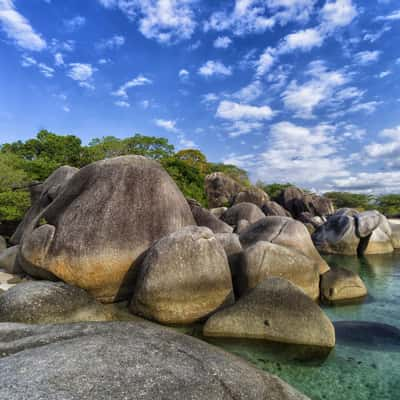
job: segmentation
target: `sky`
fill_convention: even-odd
[[[166,137],[177,149],[198,148],[212,161],[234,164],[248,171],[253,182],[289,182],[320,192],[335,190],[383,193],[400,191],[400,5],[397,0],[69,0],[0,0],[0,143],[30,139],[42,128],[60,134],[75,134],[86,144],[93,138],[111,135],[122,138],[138,134]]]

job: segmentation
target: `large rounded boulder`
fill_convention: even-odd
[[[278,277],[286,279],[302,289],[309,297],[315,300],[319,297],[319,284],[320,280],[319,267],[317,262],[294,249],[268,242],[261,241],[245,249],[242,254],[240,266],[237,275],[237,283],[238,291],[240,296],[251,289],[255,288],[261,282],[270,277]]]
[[[235,227],[237,227],[240,221],[246,221],[251,224],[265,217],[264,213],[263,213],[259,207],[254,204],[250,203],[243,202],[235,205],[231,207],[222,215],[221,219],[229,225]]]
[[[0,361],[0,398],[11,400],[43,399],[60,400],[125,400],[129,399],[146,400],[215,400],[220,399],[253,400],[257,399],[286,400],[308,400],[304,396],[278,378],[253,367],[245,361],[192,337],[146,322],[110,322],[106,323],[89,323],[43,326],[29,326],[22,324],[3,324],[0,333],[0,351],[3,357]]]
[[[234,300],[232,282],[227,256],[223,247],[211,231],[204,227],[187,227],[161,239],[151,247],[147,253],[139,270],[133,297],[129,309],[135,314],[166,324],[189,324],[205,317],[224,305],[231,304]]]
[[[323,301],[330,302],[346,302],[365,297],[367,294],[367,288],[359,275],[349,270],[342,268],[335,268],[322,275],[321,280],[321,297]]]
[[[23,273],[23,271],[18,261],[18,256],[20,247],[17,245],[8,248],[0,252],[0,269],[2,269],[11,274],[19,274]]]
[[[68,285],[62,282],[33,281],[18,284],[10,289],[6,292],[0,295],[0,322],[14,322],[34,324],[63,323],[69,322],[92,321],[106,321],[112,319],[112,313],[105,308],[105,306],[97,302],[82,289]]]
[[[268,194],[259,188],[255,186],[250,186],[252,187],[247,187],[237,194],[234,199],[234,204],[237,204],[245,202],[254,204],[261,208],[262,206],[270,200]]]
[[[132,292],[135,269],[147,249],[157,240],[188,225],[194,225],[194,221],[188,204],[173,180],[158,163],[140,156],[124,156],[92,163],[74,174],[57,194],[55,198],[36,218],[30,226],[30,232],[24,231],[20,258],[24,269],[32,275],[40,277],[51,275],[69,284],[83,288],[101,302],[111,302],[127,298]],[[48,223],[36,228],[42,218]]]
[[[209,318],[203,329],[204,336],[255,339],[306,346],[318,349],[323,353],[334,347],[335,343],[335,331],[331,322],[318,305],[296,286],[283,278],[268,278],[247,294],[238,300],[236,304],[218,312]]]
[[[221,172],[216,172],[206,176],[205,181],[205,189],[207,197],[209,207],[212,208],[228,206],[232,205],[237,194],[241,192],[243,188],[240,184],[228,176]]]
[[[363,250],[363,254],[381,254],[392,253],[394,250],[392,239],[392,229],[390,224],[386,217],[378,212],[379,218],[379,222],[376,228],[369,237],[365,247]]]
[[[266,201],[262,207],[262,210],[266,216],[276,216],[291,217],[291,215],[289,211],[288,211],[275,201]]]
[[[240,234],[240,241],[245,248],[250,246],[260,241],[264,241],[269,242],[294,249],[313,260],[317,263],[321,274],[329,270],[329,267],[319,254],[312,241],[309,233],[306,227],[302,223],[286,217],[281,217],[273,216],[264,218],[251,225]]]

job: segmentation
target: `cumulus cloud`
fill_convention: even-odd
[[[323,62],[317,61],[310,64],[305,74],[312,76],[311,79],[300,85],[296,80],[292,81],[282,95],[282,99],[286,108],[295,112],[297,117],[304,118],[312,118],[314,109],[323,103],[331,99],[336,90],[348,82],[348,77],[341,71],[329,71]]]
[[[189,79],[189,75],[190,75],[189,71],[185,69],[181,69],[178,73],[178,75],[181,81],[187,81]]]
[[[216,38],[213,44],[215,48],[223,48],[223,49],[227,48],[231,45],[232,41],[229,37],[225,36],[218,36],[220,37]]]
[[[377,20],[390,21],[400,20],[400,9],[398,10],[396,10],[389,14],[385,16],[379,16],[376,18]]]
[[[31,67],[36,67],[40,72],[43,75],[47,78],[51,78],[54,76],[55,70],[44,63],[36,61],[37,60],[32,57],[25,54],[22,57],[21,65],[26,68]]]
[[[231,101],[223,100],[219,104],[216,114],[217,117],[228,120],[268,120],[272,118],[274,114],[272,110],[269,106],[254,106],[245,104],[237,103]]]
[[[67,20],[64,20],[64,25],[67,30],[67,31],[72,32],[77,30],[84,26],[86,23],[86,18],[79,15]]]
[[[349,25],[354,19],[358,14],[357,9],[351,0],[331,0],[326,2],[322,9],[320,14],[322,21],[321,25],[324,30],[333,30]]]
[[[111,38],[100,41],[97,45],[98,48],[103,49],[115,49],[120,47],[124,45],[126,40],[124,36],[120,35],[115,35],[111,37]]]
[[[260,97],[263,91],[263,87],[261,81],[259,80],[254,80],[254,81],[239,90],[231,96],[245,103],[253,101]]]
[[[225,66],[222,62],[209,60],[201,66],[198,70],[198,74],[203,76],[206,77],[210,77],[215,75],[218,76],[228,76],[232,75],[232,68],[229,66]]]
[[[371,63],[375,62],[379,59],[381,52],[377,50],[373,50],[375,51],[362,51],[355,54],[355,60],[357,64],[362,65],[367,65]]]
[[[143,75],[138,75],[137,77],[125,83],[116,91],[112,93],[114,96],[121,97],[127,99],[128,97],[127,91],[132,88],[135,87],[143,86],[152,84],[154,82],[148,78]]]
[[[94,73],[97,70],[91,64],[79,63],[69,63],[69,69],[66,75],[79,83],[79,86],[89,89],[95,89],[91,81]]]
[[[114,104],[119,107],[122,108],[129,108],[131,104],[126,101],[120,100],[121,101],[116,101]]]
[[[13,0],[0,0],[0,25],[2,29],[10,39],[16,43],[16,45],[26,50],[33,51],[40,51],[45,49],[47,45],[45,41],[40,34],[37,34],[27,19],[16,10]]]
[[[157,126],[162,128],[170,132],[176,133],[180,131],[179,130],[176,126],[176,121],[174,120],[167,120],[161,119],[157,119],[154,121]]]
[[[54,62],[56,66],[59,66],[64,65],[64,59],[62,54],[58,52],[54,56]]]
[[[156,40],[161,43],[175,43],[191,37],[196,27],[196,22],[194,10],[194,6],[195,0],[100,0],[99,1],[105,8],[118,8],[127,15],[127,17],[138,22],[139,31],[147,38]]]
[[[292,51],[297,49],[307,51],[315,47],[320,47],[323,43],[324,37],[318,29],[310,28],[309,29],[303,30],[287,35],[280,49],[283,53]]]

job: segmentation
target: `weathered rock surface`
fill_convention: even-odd
[[[215,233],[231,233],[233,230],[233,228],[218,218],[209,211],[203,208],[198,204],[192,200],[188,200],[193,216],[197,225],[207,227]]]
[[[0,295],[0,322],[16,322],[34,324],[61,323],[70,322],[93,321],[106,321],[112,319],[112,315],[102,304],[98,303],[82,289],[71,286],[61,282],[35,281],[31,281],[18,284],[4,293]]]
[[[394,249],[400,249],[400,224],[390,224],[392,232],[391,238]]]
[[[321,217],[325,217],[334,214],[335,210],[334,206],[332,201],[326,197],[313,194],[306,194],[304,197],[304,201],[310,213],[311,213],[315,216]]]
[[[291,217],[291,216],[290,212],[283,208],[281,205],[274,201],[266,201],[262,207],[262,210],[266,216],[278,216]]]
[[[295,249],[306,256],[317,262],[321,274],[329,270],[329,267],[319,254],[312,241],[309,233],[306,227],[301,222],[285,217],[264,217],[264,218],[249,226],[245,231],[240,234],[240,240],[244,248],[251,246],[259,241],[265,241]]]
[[[6,249],[7,247],[7,243],[4,237],[2,236],[0,236],[0,252]]]
[[[205,189],[208,201],[209,208],[223,207],[232,205],[234,200],[235,196],[242,191],[242,185],[226,175],[220,172],[216,172],[206,176],[205,181]]]
[[[226,207],[220,207],[216,208],[213,208],[209,210],[212,214],[218,218],[220,218],[228,208]]]
[[[2,269],[11,274],[19,274],[23,272],[18,262],[17,258],[19,251],[19,247],[21,247],[17,245],[8,248],[0,252],[0,269]]]
[[[224,248],[209,229],[204,227],[188,227],[161,239],[151,247],[147,253],[139,270],[136,285],[130,307],[131,311],[135,314],[167,324],[188,324],[203,318],[223,305],[230,304],[234,301],[231,275],[227,258]]]
[[[321,253],[332,254],[357,255],[360,244],[360,239],[357,235],[354,220],[354,218],[344,213],[337,213],[330,217],[326,223],[321,226],[313,233],[312,238],[315,245]]]
[[[321,280],[321,299],[330,302],[346,301],[354,299],[358,299],[367,296],[367,289],[364,283],[357,274],[349,270],[342,268],[335,268],[322,275]]]
[[[359,238],[364,238],[372,234],[372,233],[379,225],[381,221],[381,214],[376,211],[367,211],[355,215],[356,227],[356,232]]]
[[[258,399],[279,400],[306,400],[307,398],[276,377],[253,367],[246,362],[219,349],[193,338],[147,322],[114,322],[110,323],[89,323],[43,326],[29,326],[21,324],[0,324],[0,353],[9,355],[0,359],[0,398],[10,400],[40,400],[44,399],[61,400],[124,400],[128,399],[147,400],[161,399],[168,400],[202,400],[221,399],[254,400]]]
[[[238,287],[240,297],[249,290],[254,288],[267,278],[272,277],[284,278],[301,288],[309,297],[315,300],[319,297],[319,287],[320,277],[318,264],[313,260],[294,249],[271,243],[261,241],[245,249],[242,256],[239,271],[237,275]]]
[[[40,215],[57,197],[62,191],[72,177],[78,172],[77,168],[66,166],[62,166],[55,171],[47,178],[43,184],[35,186],[35,193],[32,197],[33,202],[31,207],[26,214],[15,232],[11,238],[10,242],[13,244],[19,244],[23,238],[25,232],[29,235],[38,224],[40,219]]]
[[[335,333],[332,323],[315,302],[311,299],[300,289],[285,279],[279,278],[268,278],[243,297],[234,305],[218,312],[209,318],[203,329],[204,336],[261,339],[276,342],[318,347],[328,349],[335,346]]]
[[[263,213],[259,207],[254,204],[250,203],[240,203],[235,205],[230,208],[222,215],[221,219],[225,222],[231,226],[236,227],[241,219],[249,222],[251,224],[265,217],[264,213]]]
[[[21,251],[22,266],[30,275],[43,277],[43,272],[54,276],[70,284],[85,289],[98,300],[109,302],[126,299],[132,292],[135,268],[140,261],[144,253],[156,240],[185,226],[194,224],[194,220],[188,204],[176,185],[159,163],[140,156],[124,156],[93,163],[76,172],[45,210],[37,216],[31,227],[33,230],[28,234],[25,230]],[[34,228],[41,217],[46,220],[47,224]]]
[[[386,217],[381,214],[379,214],[380,219],[377,227],[370,236],[364,251],[362,248],[363,254],[381,254],[392,253],[394,250],[392,239],[392,230],[390,225]]]
[[[234,200],[234,204],[244,203],[245,202],[254,204],[261,208],[263,205],[269,201],[269,197],[267,193],[257,187],[253,186],[244,189],[235,196]]]

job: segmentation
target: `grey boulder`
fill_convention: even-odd
[[[322,275],[321,280],[321,299],[328,302],[334,302],[347,301],[362,298],[367,295],[367,289],[364,283],[357,274],[349,270],[342,268],[335,268]]]
[[[112,319],[112,313],[106,309],[104,305],[98,303],[82,289],[71,286],[61,282],[35,281],[21,283],[13,287],[6,292],[0,295],[0,322],[14,322],[34,324],[58,323],[88,321],[106,321]]]
[[[328,351],[335,346],[335,332],[332,323],[316,303],[311,299],[300,289],[285,279],[279,278],[268,278],[247,294],[238,300],[236,304],[218,312],[209,318],[204,327],[203,332],[204,336],[256,339],[289,344],[293,344],[318,348],[323,352]]]
[[[237,273],[237,282],[238,292],[240,296],[256,286],[267,278],[274,277],[284,278],[301,288],[309,297],[315,300],[319,297],[319,285],[320,277],[318,263],[294,249],[268,242],[261,241],[245,249],[242,255],[239,269]]]
[[[307,400],[304,396],[278,378],[255,368],[246,362],[219,349],[193,338],[147,322],[112,322],[108,323],[89,323],[43,326],[29,326],[21,324],[0,324],[0,353],[7,356],[0,359],[0,398],[10,400],[41,400],[45,399],[60,400],[152,400],[156,399],[173,400],[262,400]]]
[[[262,207],[262,210],[266,216],[278,216],[291,217],[291,215],[289,211],[288,211],[275,201],[266,201]]]
[[[0,252],[6,249],[7,247],[7,243],[4,237],[2,236],[0,236]]]
[[[19,274],[23,273],[23,271],[20,265],[19,266],[18,257],[20,245],[16,245],[8,248],[0,252],[0,269],[2,269],[11,274]]]
[[[187,227],[161,239],[152,246],[147,253],[140,267],[130,308],[133,313],[165,324],[189,324],[205,317],[222,306],[234,302],[232,282],[227,256],[223,247],[211,231],[204,227]]]
[[[265,203],[269,201],[269,195],[259,188],[254,186],[252,186],[244,189],[235,196],[234,200],[234,204],[237,204],[245,202],[254,204],[261,208]]]
[[[271,217],[265,217],[250,226],[240,234],[240,240],[244,248],[248,247],[260,241],[265,241],[291,248],[296,250],[318,263],[320,274],[324,273],[329,270],[329,266],[322,258],[312,242],[310,234],[304,224],[291,218],[273,216]]]
[[[259,207],[254,204],[245,202],[241,203],[235,205],[231,207],[222,215],[221,219],[225,222],[231,226],[235,227],[238,225],[239,221],[244,220],[251,224],[265,217],[264,213],[263,213]]]

